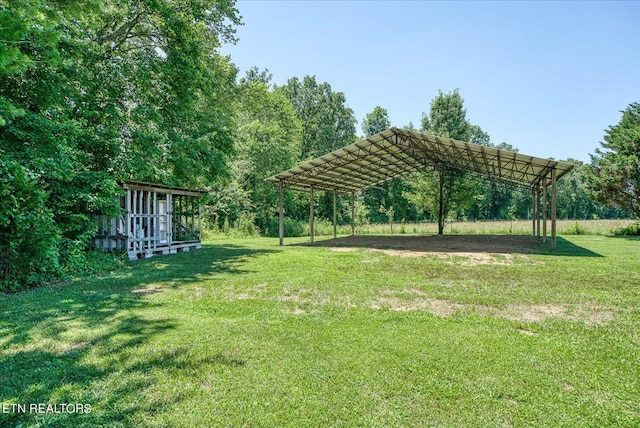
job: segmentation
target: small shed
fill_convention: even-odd
[[[203,192],[194,190],[136,181],[128,181],[123,184],[124,195],[120,197],[120,204],[124,214],[116,218],[104,217],[98,218],[98,231],[93,241],[94,247],[107,251],[118,250],[127,252],[130,260],[151,257],[155,254],[172,254],[201,248],[201,236],[202,236],[200,199]]]

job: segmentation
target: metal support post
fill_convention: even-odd
[[[280,181],[279,186],[279,245],[283,247],[284,229],[284,223],[283,200],[283,185],[282,181]]]

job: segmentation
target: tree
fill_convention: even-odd
[[[232,1],[208,0],[107,1],[50,2],[34,0],[10,3],[9,7],[0,7],[0,122],[0,161],[28,177],[21,188],[31,191],[33,182],[47,202],[36,211],[47,225],[52,218],[55,239],[48,239],[48,255],[60,269],[51,275],[51,280],[63,271],[74,272],[82,262],[85,246],[93,231],[93,215],[118,213],[118,181],[132,179],[162,182],[166,184],[200,187],[218,179],[226,173],[226,158],[232,151],[234,124],[231,103],[235,93],[235,66],[216,52],[223,41],[233,41],[233,26],[240,23]],[[27,197],[17,202],[27,204]],[[18,224],[4,225],[10,229]]]
[[[317,83],[315,76],[305,76],[302,81],[295,77],[288,80],[285,85],[277,88],[290,100],[303,127],[301,157],[304,160],[312,159],[337,149],[353,143],[356,137],[355,128],[356,121],[352,109],[346,106],[346,98],[342,92],[334,92],[328,83]]]
[[[629,216],[629,213],[616,206],[607,206],[591,198],[587,189],[588,173],[589,165],[585,165],[582,161],[570,158],[565,161],[575,165],[576,166],[557,183],[557,208],[558,218],[583,219],[588,219],[601,218],[605,219],[618,218],[625,218]]]
[[[287,97],[293,106],[297,116],[302,124],[301,160],[309,160],[320,156],[353,143],[356,139],[355,125],[357,121],[354,116],[353,110],[346,106],[346,98],[342,92],[334,92],[329,83],[318,83],[315,76],[305,76],[301,81],[296,77],[289,79],[286,84],[275,89]],[[333,218],[333,195],[329,192],[317,192],[319,203],[316,212],[317,217]]]
[[[410,121],[409,124],[408,124],[403,127],[402,128],[409,131],[416,131],[418,130],[414,127],[413,122]]]
[[[515,208],[513,207],[514,185],[500,181],[493,177],[489,177],[479,182],[479,193],[472,207],[473,215],[475,219],[489,219],[493,220],[502,219],[509,219],[513,217],[515,213]],[[503,142],[495,146],[491,143],[489,135],[478,126],[472,125],[472,131],[471,142],[485,146],[515,152],[519,151],[509,144]]]
[[[586,182],[585,169],[584,165],[580,160],[570,159],[567,161],[573,163],[575,167],[557,183],[557,218],[588,219],[598,215],[596,212],[596,204],[594,200],[589,197],[585,186]]]
[[[595,154],[591,155],[591,163],[587,169],[587,189],[593,198],[605,204],[620,207],[636,217],[640,217],[640,103],[634,101],[622,113],[622,117],[619,123],[608,128],[604,137],[604,142],[600,142],[602,149],[596,147]]]
[[[373,110],[373,111],[367,114],[363,120],[362,125],[362,129],[366,138],[381,132],[391,127],[391,124],[389,119],[387,110],[377,105]]]
[[[407,193],[410,200],[423,209],[436,217],[438,221],[438,234],[443,234],[446,220],[451,213],[467,208],[472,204],[477,193],[477,184],[469,179],[468,174],[446,164],[439,164],[434,166],[434,170],[415,176],[412,182],[413,190]],[[467,120],[462,98],[457,89],[445,95],[442,91],[432,100],[429,115],[423,114],[421,130],[437,136],[466,141],[470,140],[472,128]]]
[[[401,177],[397,177],[379,184],[379,185],[364,190],[363,195],[364,201],[367,208],[369,217],[371,221],[382,221],[387,217],[392,224],[395,219],[415,219],[416,215],[415,209],[405,196],[407,188],[405,179]],[[391,124],[389,120],[387,110],[377,105],[373,111],[367,114],[362,122],[362,127],[365,137],[371,136],[390,128]],[[380,211],[380,207],[385,207],[384,211]]]
[[[52,275],[56,275],[60,268],[58,261],[59,256],[58,251],[59,232],[53,220],[53,216],[47,205],[47,193],[39,188],[35,175],[17,162],[4,160],[0,156],[0,290],[4,289],[14,291],[21,288],[26,284],[40,284],[46,282]]]
[[[79,124],[69,118],[68,102],[63,95],[71,85],[64,71],[71,59],[66,57],[67,34],[65,30],[70,22],[93,10],[88,2],[66,3],[54,6],[48,2],[19,2],[0,8],[0,41],[0,150],[0,171],[3,202],[0,206],[0,257],[8,268],[0,270],[0,289],[17,289],[25,286],[41,284],[60,275],[65,264],[69,264],[74,245],[81,238],[86,236],[87,218],[82,212],[70,213],[67,208],[75,204],[86,204],[86,208],[96,207],[78,183],[90,177],[83,165],[87,158],[78,148]],[[93,186],[100,187],[108,182],[104,177],[95,176],[91,181]]]
[[[230,189],[236,189],[235,197],[230,199],[227,208],[227,218],[232,222],[243,216],[243,222],[255,222],[261,231],[266,231],[271,220],[277,212],[278,188],[264,180],[268,177],[291,167],[299,160],[302,131],[302,126],[290,102],[281,92],[270,90],[268,84],[269,78],[266,72],[260,73],[253,69],[241,82],[236,106],[237,130],[236,156],[232,161],[232,174],[231,187],[226,183],[218,187],[215,193],[223,195]],[[291,212],[293,207],[286,206],[287,212]],[[291,198],[286,198],[289,206],[292,202]]]
[[[421,127],[422,131],[430,133],[437,136],[455,139],[463,141],[469,141],[471,136],[471,126],[466,118],[466,110],[463,105],[464,101],[456,88],[452,93],[445,94],[441,91],[431,102],[430,111],[428,115],[423,113]]]
[[[493,144],[491,142],[490,135],[486,132],[476,125],[469,125],[469,142],[476,144],[481,145],[488,147],[493,147]]]
[[[468,178],[465,174],[461,174],[457,171],[443,167],[413,177],[411,184],[411,190],[407,192],[407,198],[430,215],[438,219],[438,234],[443,234],[445,222],[449,215],[469,207],[473,202],[478,191],[476,183]]]
[[[371,221],[381,221],[385,215],[388,216],[386,209],[381,211],[381,207],[389,207],[390,215],[394,215],[393,201],[391,201],[390,189],[391,187],[389,180],[379,185],[364,190],[363,195],[364,203],[368,210],[368,214]],[[374,135],[391,127],[387,110],[377,105],[373,111],[367,114],[362,122],[362,128],[365,138]],[[395,219],[389,218],[390,224]]]

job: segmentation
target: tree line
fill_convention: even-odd
[[[229,56],[219,54],[223,43],[236,43],[235,28],[243,23],[233,0],[155,0],[65,1],[27,0],[0,3],[0,237],[0,289],[9,290],[49,282],[92,268],[86,244],[95,232],[96,215],[119,215],[120,182],[138,180],[207,190],[205,216],[211,228],[272,235],[276,233],[277,188],[263,180],[267,177],[391,127],[386,109],[377,107],[362,120],[362,134],[358,135],[358,122],[343,93],[311,76],[293,77],[281,86],[273,84],[271,74],[254,67],[241,77]],[[454,170],[436,169],[420,175],[394,179],[358,194],[356,215],[359,222],[527,218],[531,196],[527,190],[485,180]],[[602,153],[597,150],[591,165],[580,164],[559,183],[558,208],[559,218],[610,218],[637,214],[637,183],[635,201],[629,205],[629,194],[611,196],[638,178],[632,167],[638,152],[638,104],[631,104],[622,123],[608,129]],[[489,135],[468,121],[460,93],[437,93],[423,116],[419,131],[492,146]],[[300,233],[300,223],[308,219],[308,194],[285,191],[285,206],[291,233]],[[319,217],[332,217],[332,196],[318,192],[316,212]],[[339,221],[351,221],[347,201],[340,199]],[[616,155],[629,152],[621,169]],[[515,151],[508,143],[500,143],[496,147]]]
[[[282,86],[272,85],[269,73],[253,68],[238,83],[245,96],[240,97],[238,151],[231,165],[232,174],[229,182],[220,183],[210,192],[215,199],[208,212],[218,230],[235,229],[247,234],[277,235],[277,187],[264,181],[265,178],[321,155],[392,127],[387,110],[378,105],[362,119],[362,135],[356,135],[356,117],[347,106],[343,93],[334,93],[328,83],[319,84],[314,76],[306,76],[301,80],[293,78]],[[356,194],[356,223],[438,221],[441,234],[446,220],[495,220],[528,219],[531,215],[532,198],[530,189],[452,169],[435,168],[413,175],[392,179]],[[517,152],[517,148],[505,142],[493,144],[487,132],[467,120],[463,97],[455,90],[449,93],[440,92],[429,104],[429,113],[424,113],[419,131]],[[630,213],[619,207],[606,205],[590,197],[588,185],[588,165],[574,159],[567,159],[576,167],[558,183],[557,212],[560,219],[604,219],[629,217]],[[287,217],[289,234],[301,233],[303,227],[295,222],[307,223],[309,213],[309,197],[308,193],[285,190],[284,206]],[[332,219],[333,195],[325,192],[315,192],[315,214],[321,218]],[[338,222],[351,223],[350,196],[338,197]],[[401,128],[417,131],[410,124]],[[280,102],[266,102],[269,97]]]

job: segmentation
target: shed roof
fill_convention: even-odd
[[[200,190],[191,189],[165,185],[161,184],[141,181],[137,181],[129,180],[130,181],[125,181],[122,185],[124,189],[148,191],[163,193],[168,193],[176,195],[185,196],[201,196],[204,192]]]
[[[405,174],[440,166],[461,169],[499,180],[529,187],[548,184],[551,176],[551,170],[555,168],[558,179],[573,169],[574,164],[547,159],[432,135],[395,128],[391,128],[355,143],[329,153],[268,178],[267,181],[302,190],[310,188],[348,193],[364,189]]]

